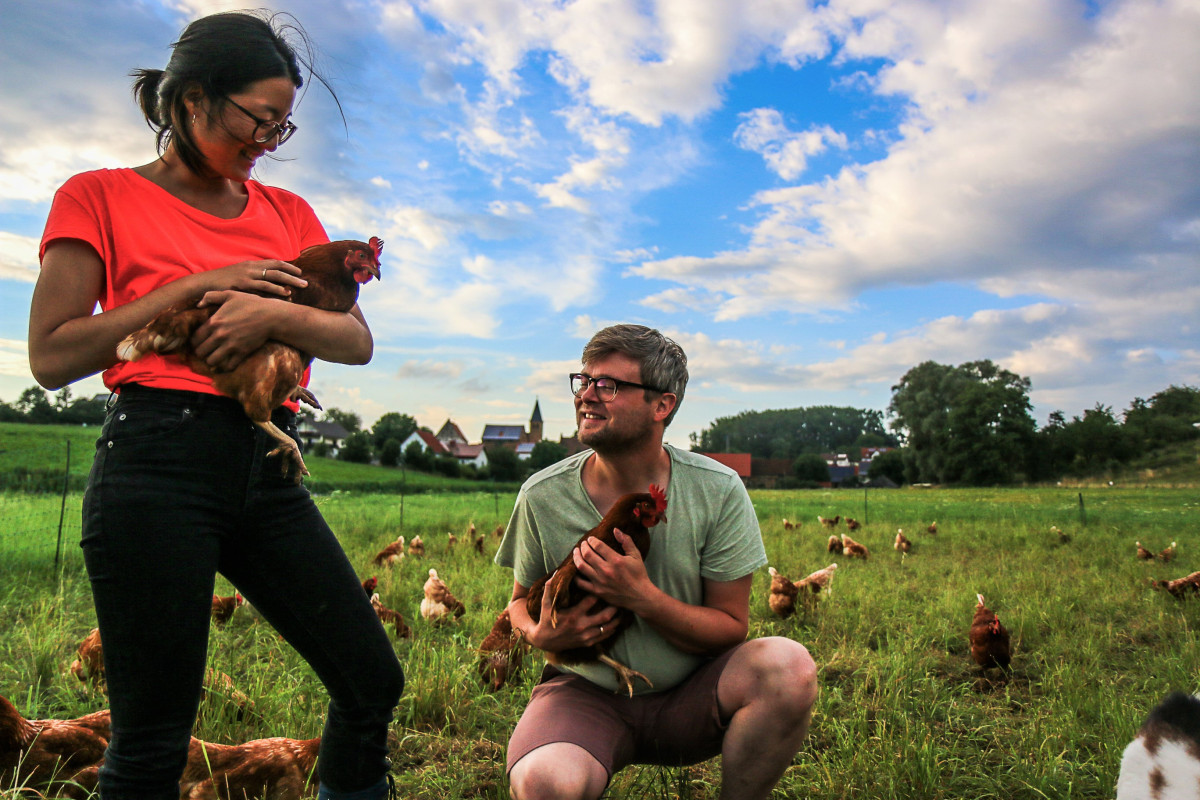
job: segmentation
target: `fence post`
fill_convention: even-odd
[[[1087,522],[1084,501],[1081,491],[1078,495],[1079,512],[1081,525],[1086,526]]]
[[[63,527],[65,516],[65,503],[69,487],[70,464],[71,458],[70,452],[71,448],[71,443],[70,439],[66,439],[66,461],[60,506],[60,519],[59,519],[54,567],[57,570],[59,566],[62,545]]]

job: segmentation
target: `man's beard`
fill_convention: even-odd
[[[652,434],[652,423],[646,419],[643,424],[634,428],[618,429],[610,424],[599,430],[585,433],[582,429],[578,436],[580,442],[599,454],[607,456],[616,456],[640,448]]]

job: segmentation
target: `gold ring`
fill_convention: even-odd
[[[604,628],[602,624],[599,628],[600,633],[603,634],[604,632]]]
[[[266,280],[266,276],[267,270],[265,267],[262,272],[262,280]]]

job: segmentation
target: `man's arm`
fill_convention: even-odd
[[[583,588],[610,604],[629,609],[643,619],[670,643],[684,652],[699,654],[717,654],[743,642],[747,636],[752,573],[732,581],[703,580],[704,594],[702,605],[691,605],[668,595],[651,582],[640,554],[631,539],[618,530],[615,536],[625,552],[619,553],[593,536],[573,552],[578,572],[577,579]]]

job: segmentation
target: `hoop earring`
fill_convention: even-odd
[[[194,127],[196,123],[196,114],[193,114],[191,122],[192,126]]]

